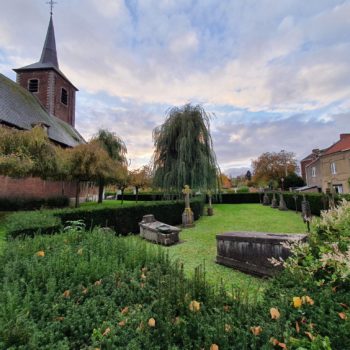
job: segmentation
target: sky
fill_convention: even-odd
[[[87,140],[102,127],[114,132],[126,142],[131,169],[150,163],[154,149],[152,130],[163,123],[170,108],[188,103],[201,104],[211,117],[211,133],[218,162],[223,172],[238,175],[245,172],[256,158],[264,152],[278,152],[283,149],[294,153],[299,161],[313,149],[326,147],[337,141],[340,133],[350,132],[350,0],[57,0],[53,16],[60,69],[79,90],[76,103],[76,127]],[[0,72],[15,81],[15,73],[11,70],[39,61],[49,20],[49,7],[44,0],[0,0]]]

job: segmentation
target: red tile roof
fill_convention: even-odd
[[[327,155],[338,152],[343,151],[350,149],[350,134],[340,134],[340,140],[328,148],[326,152],[323,153],[323,155]]]

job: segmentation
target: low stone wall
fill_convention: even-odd
[[[284,242],[293,242],[301,240],[306,241],[307,235],[303,234],[280,234],[257,232],[230,232],[216,235],[217,243],[217,253],[216,262],[223,265],[235,268],[244,272],[260,276],[272,276],[281,269],[279,267],[273,266],[268,259],[273,257],[277,259],[281,258],[286,259],[290,254],[289,250],[281,245]]]

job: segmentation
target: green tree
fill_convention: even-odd
[[[68,154],[67,159],[67,163],[70,178],[76,181],[76,197],[75,206],[79,207],[80,185],[81,181],[90,181],[97,182],[107,179],[118,178],[120,169],[117,162],[111,158],[105,149],[101,147],[100,142],[92,141],[88,143],[79,145],[72,149],[65,150]]]
[[[130,171],[130,185],[134,186],[136,191],[136,202],[138,201],[138,197],[139,189],[146,187],[151,185],[152,181],[152,172],[150,166],[147,166],[147,165],[132,171]]]
[[[154,130],[153,134],[155,149],[153,158],[154,178],[154,183],[156,187],[160,187],[168,193],[181,193],[181,189],[187,184],[192,188],[198,190],[215,190],[219,187],[218,180],[218,174],[220,173],[213,147],[210,131],[210,118],[203,108],[199,105],[193,106],[189,104],[180,107],[175,107],[170,110],[167,115],[164,124]]]
[[[98,142],[102,148],[106,151],[108,155],[115,163],[118,168],[124,167],[127,165],[127,161],[126,157],[127,149],[123,140],[114,133],[102,129],[98,131],[97,136],[93,137],[92,141]],[[103,194],[105,184],[115,181],[115,177],[107,178],[109,177],[100,177],[97,182],[99,187],[98,198],[98,203],[102,203],[103,199]]]

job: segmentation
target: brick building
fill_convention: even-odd
[[[350,193],[350,134],[341,134],[339,140],[328,148],[321,150],[314,150],[312,154],[305,158],[301,162],[301,168],[304,169],[306,183],[310,187],[315,187],[324,192],[328,189],[332,190],[337,193]]]
[[[22,130],[28,130],[37,125],[44,127],[51,141],[62,147],[72,147],[85,142],[83,138],[75,128],[75,95],[78,90],[59,69],[56,47],[53,19],[51,13],[48,29],[41,56],[39,62],[20,68],[14,69],[18,76],[15,83],[0,73],[0,124]],[[0,176],[0,196],[31,197],[47,197],[59,195],[65,195],[73,198],[75,194],[75,184],[67,181],[45,181],[37,178],[15,179]],[[94,189],[86,183],[81,193],[82,197],[94,194]]]

